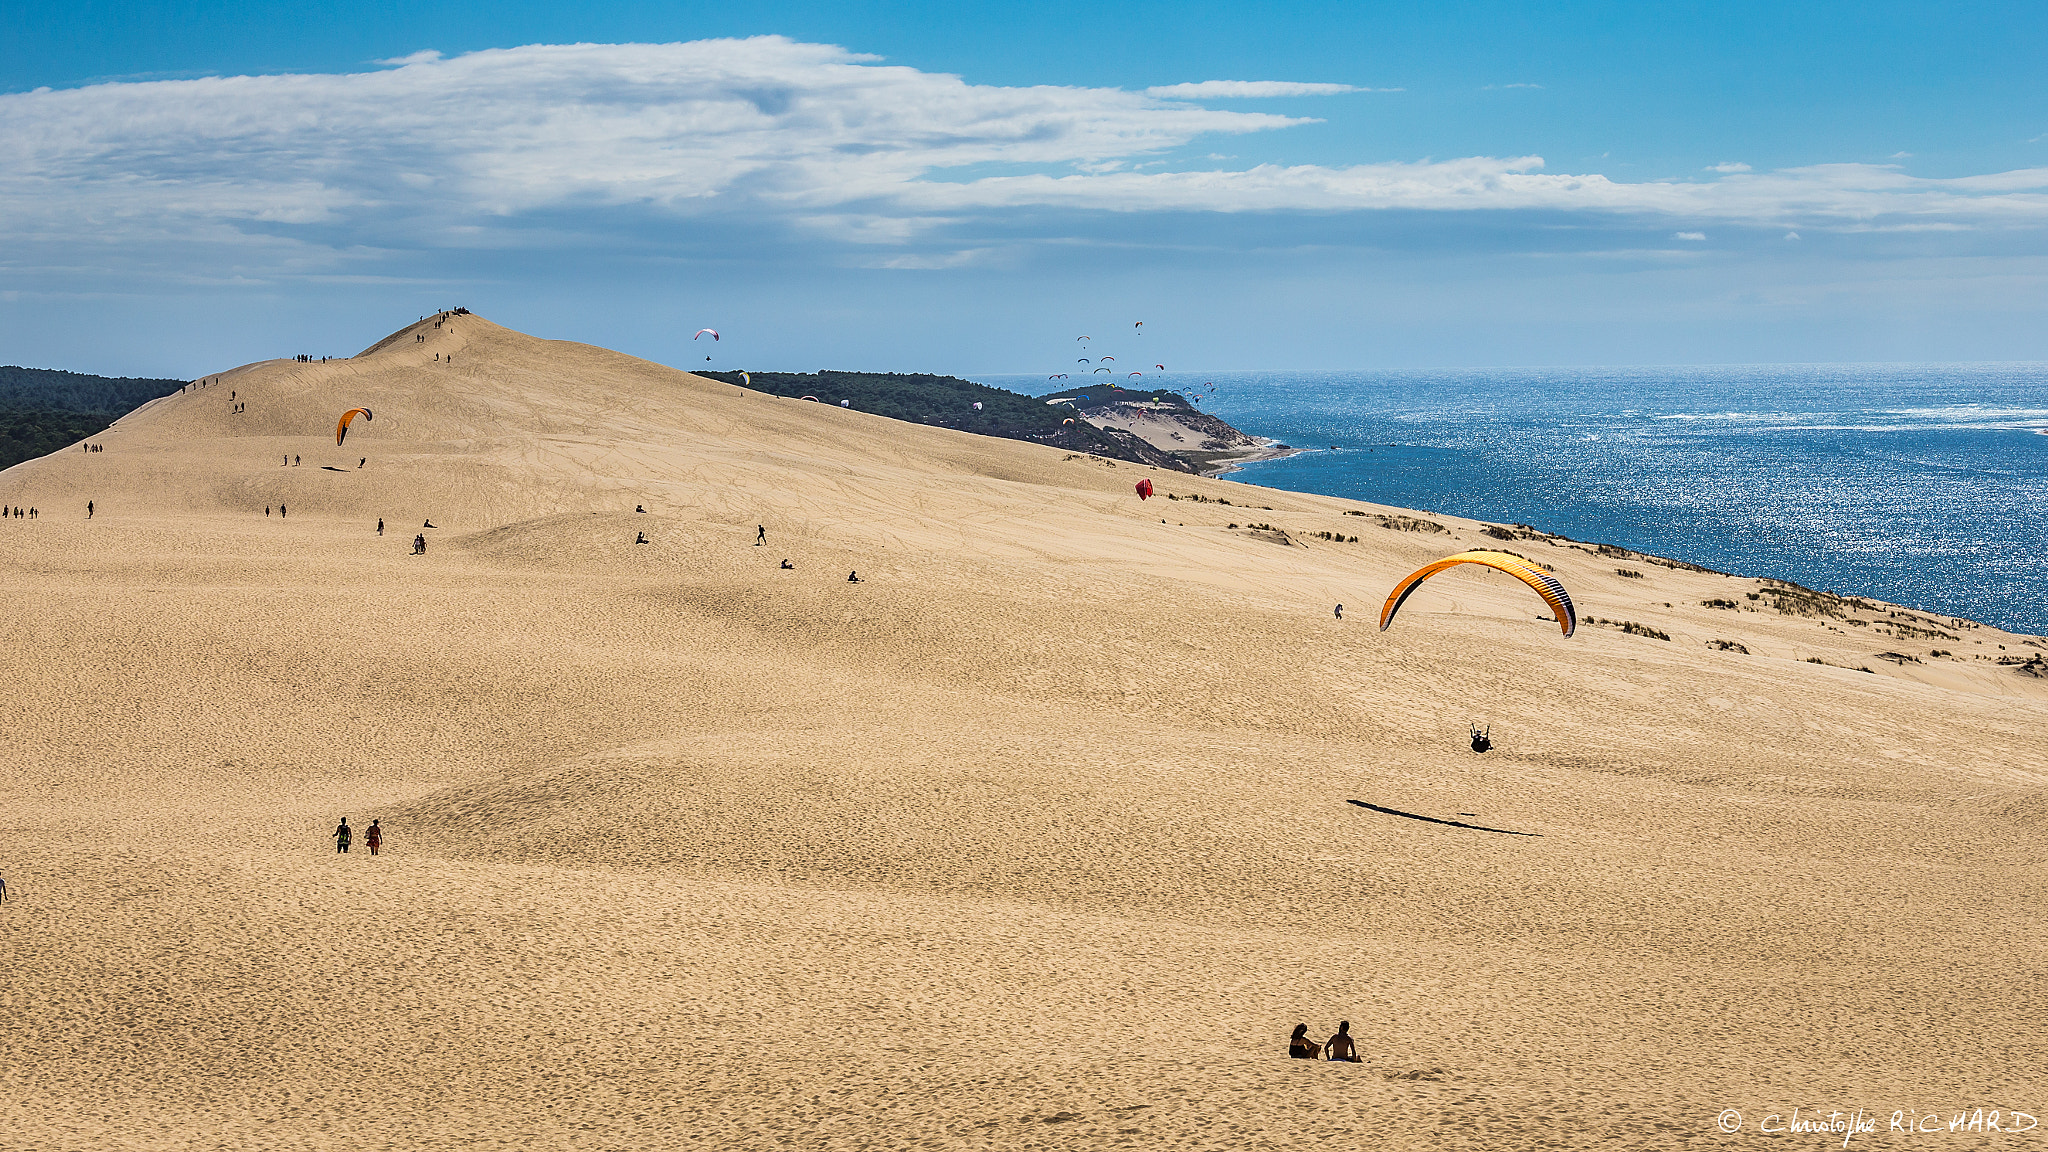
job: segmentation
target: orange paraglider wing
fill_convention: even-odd
[[[1426,580],[1440,572],[1460,564],[1477,564],[1499,570],[1516,577],[1536,591],[1554,611],[1564,636],[1568,638],[1574,634],[1576,625],[1575,607],[1561,582],[1531,562],[1507,553],[1489,550],[1472,550],[1453,555],[1432,563],[1403,578],[1389,594],[1381,613],[1380,630],[1386,630],[1405,600]]]
[[[346,433],[355,417],[359,414],[367,420],[373,420],[373,414],[368,408],[358,407],[349,410],[342,414],[337,425],[337,447],[343,443]]]

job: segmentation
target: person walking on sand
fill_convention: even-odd
[[[372,823],[366,831],[365,835],[366,845],[370,853],[373,857],[378,855],[382,837],[381,829],[378,820],[373,819]]]
[[[1289,1058],[1317,1060],[1321,1052],[1320,1046],[1306,1037],[1308,1025],[1300,1022],[1294,1029],[1289,1042],[1288,1053]]]
[[[1343,605],[1339,602],[1335,607],[1335,618],[1339,620],[1343,619]]]
[[[385,526],[382,518],[379,518],[377,522],[376,532],[379,537],[383,536]]]
[[[95,511],[94,501],[88,500],[88,519],[93,518]]]
[[[756,546],[761,546],[765,545],[765,525],[757,525],[757,535]]]
[[[1349,1025],[1348,1021],[1341,1021],[1337,1033],[1328,1038],[1324,1046],[1328,1060],[1340,1062],[1361,1062],[1348,1031]]]
[[[337,853],[344,854],[349,852],[352,833],[345,816],[331,837],[336,840]]]
[[[280,503],[278,507],[278,512],[280,520],[287,515],[287,510],[284,504]]]

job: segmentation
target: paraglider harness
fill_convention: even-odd
[[[1490,725],[1483,731],[1476,725],[1471,725],[1471,748],[1474,753],[1484,753],[1492,749],[1490,738]]]

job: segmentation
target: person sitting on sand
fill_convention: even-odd
[[[645,513],[645,508],[641,505],[636,505],[635,512],[638,513]]]
[[[793,570],[794,566],[792,562],[786,558],[781,561],[780,568],[784,570]]]
[[[1328,1038],[1324,1046],[1328,1060],[1343,1062],[1361,1062],[1352,1039],[1348,1034],[1349,1025],[1348,1021],[1341,1021],[1337,1033]]]
[[[636,544],[648,544],[649,542],[642,531],[636,534]]]
[[[344,815],[340,824],[332,836],[336,842],[338,853],[349,853],[352,832]]]
[[[1478,726],[1474,725],[1471,728],[1471,749],[1476,753],[1484,753],[1490,750],[1492,746],[1490,740],[1490,724],[1483,733]]]
[[[432,524],[430,518],[423,523],[423,528],[432,529],[436,527]]]
[[[1297,1025],[1293,1032],[1289,1043],[1288,1054],[1290,1058],[1307,1059],[1317,1059],[1321,1052],[1320,1046],[1306,1037],[1308,1027],[1305,1022]]]
[[[848,582],[857,583],[862,582],[858,576],[856,571],[849,571]]]

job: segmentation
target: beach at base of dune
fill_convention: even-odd
[[[1197,462],[1199,476],[1212,478],[1223,476],[1240,470],[1243,464],[1286,458],[1306,451],[1268,438],[1255,438],[1258,442],[1252,446],[1215,453],[1187,452],[1185,456]]]

